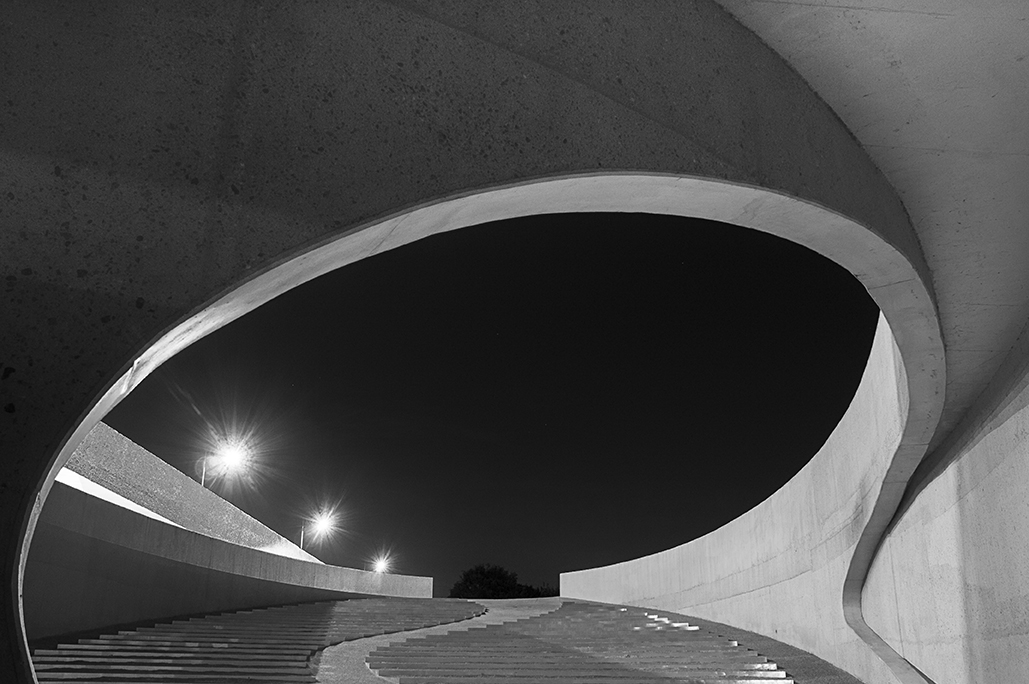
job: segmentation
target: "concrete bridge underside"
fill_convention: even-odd
[[[597,569],[574,590],[701,616],[768,633],[760,612],[807,594],[820,612],[786,610],[775,635],[871,682],[1016,681],[1029,667],[1029,645],[1020,618],[1029,610],[1029,477],[1026,367],[1029,362],[1029,194],[1028,9],[1017,0],[968,3],[889,0],[875,3],[706,1],[446,3],[411,0],[272,4],[239,1],[218,3],[42,2],[7,7],[0,25],[0,273],[4,280],[0,354],[0,557],[5,597],[0,603],[0,680],[32,681],[20,606],[23,567],[36,518],[56,471],[95,423],[153,369],[183,347],[293,286],[363,257],[439,232],[513,216],[568,211],[643,211],[710,218],[769,232],[808,246],[852,271],[884,314],[862,388],[831,440],[790,486],[803,496],[772,496],[759,513],[785,527],[755,528],[756,511],[702,540],[625,568]],[[760,533],[770,539],[750,556],[729,553]],[[701,596],[687,570],[701,567],[711,589]],[[702,552],[728,554],[726,565],[703,564]]]

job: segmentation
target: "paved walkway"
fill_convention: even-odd
[[[400,684],[524,684],[542,682],[557,684],[597,684],[603,682],[626,684],[666,684],[670,682],[737,684],[745,682],[777,682],[793,684],[793,679],[772,660],[719,634],[702,629],[671,614],[631,607],[563,601],[558,609],[541,615],[481,627],[472,619],[459,628],[445,633],[414,637],[374,649],[366,658],[367,665],[380,676]]]
[[[860,684],[858,680],[812,655],[769,638],[716,623],[662,611],[556,598],[499,601],[434,599],[363,599],[315,603],[207,616],[117,632],[34,650],[33,659],[40,682],[229,684],[256,682],[287,684],[596,684],[741,683]]]
[[[378,676],[369,669],[366,660],[370,652],[384,646],[403,642],[409,639],[444,634],[492,625],[497,625],[540,615],[559,609],[562,601],[556,598],[539,599],[497,600],[476,600],[476,603],[486,607],[486,612],[476,617],[457,623],[426,628],[400,634],[390,634],[338,644],[324,649],[316,659],[317,681],[321,684],[386,684],[389,680]]]

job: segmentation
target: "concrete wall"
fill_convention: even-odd
[[[499,3],[327,1],[305,3],[118,1],[101,3],[46,1],[7,6],[0,27],[0,265],[4,302],[0,335],[0,554],[0,681],[31,681],[20,608],[23,572],[35,524],[56,472],[105,413],[162,362],[194,341],[275,296],[321,273],[434,233],[507,217],[566,211],[636,211],[678,214],[731,222],[794,240],[842,264],[870,290],[892,327],[905,364],[910,404],[901,448],[864,528],[845,585],[859,590],[872,550],[939,418],[945,372],[929,272],[900,199],[841,120],[776,53],[711,1]]]
[[[868,682],[894,682],[896,675],[849,626],[844,611],[843,592],[849,566],[902,436],[908,400],[900,355],[888,326],[881,317],[869,359],[856,395],[843,418],[814,458],[780,490],[749,512],[704,537],[666,551],[611,566],[561,574],[561,596],[655,607],[690,614],[765,634],[814,653]]]
[[[24,588],[25,621],[28,638],[37,638],[144,620],[155,620],[176,615],[234,610],[290,602],[378,595],[428,598],[432,595],[432,578],[377,573],[299,560],[236,545],[149,518],[58,483],[53,488],[42,513],[27,563]]]
[[[237,544],[314,562],[320,562],[313,556],[209,490],[103,423],[98,423],[74,452],[64,467],[189,530]]]
[[[1029,670],[1029,390],[1025,350],[1021,350],[1021,368],[1009,366],[996,384],[979,401],[989,408],[955,434],[941,448],[939,473],[933,473],[910,499],[878,552],[862,594],[868,624],[933,680],[942,684],[1025,681]]]

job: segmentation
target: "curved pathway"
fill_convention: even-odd
[[[543,598],[539,599],[495,600],[476,600],[476,603],[486,607],[486,612],[463,622],[425,628],[399,634],[390,634],[342,643],[327,648],[320,652],[316,658],[317,681],[321,684],[384,684],[387,680],[374,674],[367,665],[367,659],[370,653],[376,649],[415,638],[452,633],[492,625],[497,625],[538,616],[557,610],[562,606],[562,600],[558,598]]]
[[[286,684],[465,684],[484,681],[494,684],[544,682],[571,684],[701,682],[773,682],[785,684],[860,684],[857,680],[816,657],[775,640],[719,624],[658,610],[555,598],[472,602],[444,599],[360,599],[303,604],[191,618],[36,649],[32,658],[40,682],[89,682],[118,684],[276,682]]]
[[[468,684],[482,681],[491,684],[540,682],[601,684],[605,682],[743,682],[766,681],[806,684],[861,684],[857,679],[819,658],[773,639],[716,623],[662,611],[556,598],[499,601],[477,600],[487,608],[487,613],[459,623],[347,642],[326,649],[321,653],[317,680],[324,684]]]

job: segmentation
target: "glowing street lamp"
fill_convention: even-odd
[[[331,511],[322,511],[310,519],[311,536],[317,540],[330,534],[336,529],[335,524],[336,524],[335,517]],[[304,549],[305,531],[308,525],[306,524],[301,527],[300,548]]]
[[[386,573],[389,571],[391,564],[391,559],[389,555],[385,553],[381,554],[373,560],[372,567],[374,572],[379,574]]]
[[[225,442],[219,446],[214,454],[203,459],[201,485],[206,486],[206,475],[209,463],[214,474],[223,475],[235,475],[243,472],[251,465],[251,452],[243,442]]]

